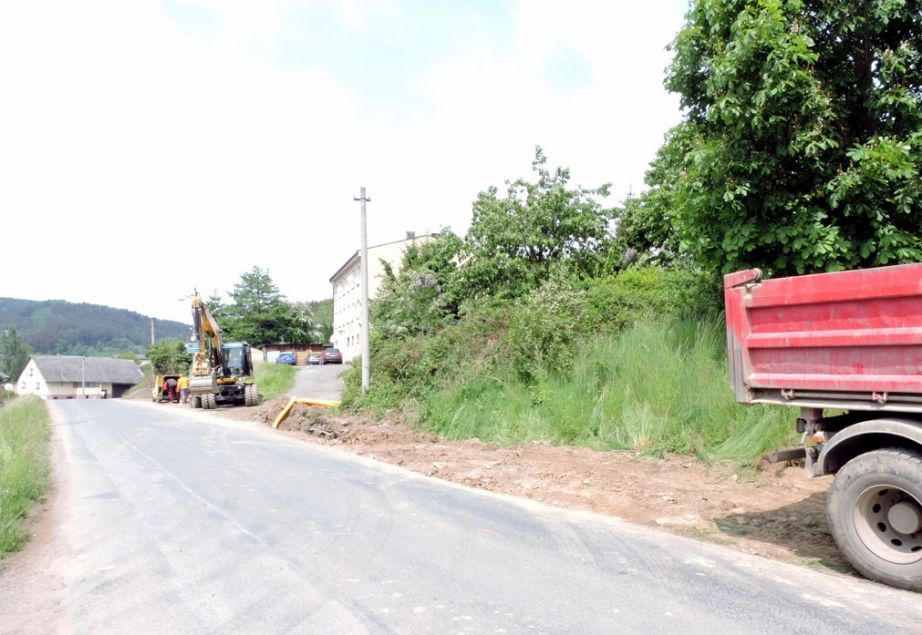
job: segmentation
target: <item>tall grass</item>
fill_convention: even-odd
[[[614,335],[599,336],[575,345],[575,361],[570,371],[543,373],[528,384],[501,370],[459,383],[429,396],[422,413],[425,425],[450,438],[477,438],[508,444],[540,440],[605,449],[630,449],[652,454],[681,453],[750,463],[767,451],[792,440],[792,414],[783,408],[745,407],[736,403],[729,387],[723,348],[723,330],[719,325],[704,323],[641,323]]]
[[[255,366],[254,377],[260,396],[265,402],[279,395],[287,393],[294,384],[295,376],[299,369],[298,367],[285,364],[262,363]]]
[[[29,509],[43,496],[47,486],[49,470],[48,449],[49,428],[47,411],[44,402],[36,397],[17,398],[0,409],[0,557],[19,549],[28,538],[22,522]]]

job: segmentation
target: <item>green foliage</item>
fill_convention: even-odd
[[[298,368],[287,364],[280,364],[262,363],[255,366],[254,377],[261,399],[267,401],[287,393],[293,387]]]
[[[192,358],[191,354],[187,350],[184,342],[179,340],[161,340],[147,350],[147,355],[156,374],[171,374],[188,373]]]
[[[408,245],[404,253],[399,273],[395,275],[389,264],[385,262],[385,278],[379,293],[379,299],[372,304],[372,322],[377,337],[402,337],[418,333],[432,332],[441,325],[457,317],[460,309],[461,297],[458,263],[463,245],[461,239],[449,230],[444,230],[429,242]]]
[[[16,399],[0,409],[0,558],[20,548],[29,539],[22,522],[32,505],[41,499],[47,487],[49,470],[48,447],[49,430],[48,415],[44,402],[40,398],[30,396]]]
[[[608,195],[609,185],[604,185],[595,189],[569,188],[569,170],[560,168],[551,173],[546,166],[546,158],[539,146],[532,167],[538,178],[534,183],[521,179],[506,183],[507,194],[501,199],[495,186],[480,193],[474,203],[472,223],[465,239],[465,261],[463,269],[463,297],[494,295],[515,298],[540,285],[550,274],[552,266],[565,262],[576,273],[587,273],[595,270],[610,234],[612,211],[601,206],[599,199]]]
[[[221,327],[225,341],[246,341],[258,347],[268,343],[301,342],[309,341],[314,330],[308,307],[287,302],[271,278],[268,271],[254,266],[251,270],[242,274],[241,279],[230,293],[231,302],[226,305],[207,306]]]
[[[575,355],[574,342],[596,333],[616,332],[639,321],[663,322],[713,316],[718,312],[720,296],[710,276],[681,270],[649,267],[628,269],[612,276],[579,284],[575,278],[561,275],[553,277],[539,289],[518,301],[510,320],[508,335],[509,360],[518,377],[527,381],[545,372],[565,372],[571,367]]]
[[[920,194],[922,107],[922,6],[918,0],[857,1],[695,0],[673,45],[675,54],[665,85],[681,95],[686,120],[671,132],[647,177],[652,189],[645,200],[653,218],[671,219],[687,251],[705,268],[725,272],[757,265],[774,274],[869,266],[922,260],[922,198]]]
[[[454,378],[478,374],[505,355],[498,350],[503,344],[501,338],[509,323],[510,309],[480,306],[473,309],[461,320],[447,324],[434,333],[427,334],[419,333],[402,338],[372,337],[372,383],[367,395],[361,393],[361,361],[358,357],[343,375],[345,387],[342,400],[343,405],[379,412],[397,408],[409,408],[437,388]]]
[[[664,193],[661,188],[648,190],[639,196],[630,196],[624,201],[623,206],[614,212],[618,219],[617,240],[617,249],[614,253],[620,261],[607,268],[606,273],[611,273],[629,264],[635,264],[640,266],[659,265],[667,266],[674,264],[689,266],[690,261],[675,230],[668,201],[663,201]]]
[[[681,269],[667,269],[654,267],[628,269],[618,274],[595,281],[588,287],[586,301],[588,305],[585,328],[588,333],[597,331],[610,332],[630,326],[639,321],[651,321],[664,322],[714,318],[722,309],[722,290],[715,279],[708,274]]]
[[[15,327],[11,327],[0,332],[0,371],[6,374],[15,382],[28,362],[32,348],[22,340],[17,333]]]
[[[41,302],[0,297],[0,331],[14,326],[20,338],[37,353],[86,356],[115,356],[121,353],[144,353],[150,341],[150,318],[131,311],[84,303],[78,304],[55,300]],[[157,338],[188,338],[189,325],[167,320],[155,320]]]
[[[474,205],[474,217],[469,233],[462,239],[446,228],[432,241],[407,247],[397,274],[385,263],[385,281],[372,308],[373,339],[410,338],[421,333],[433,333],[485,305],[523,298],[550,279],[562,280],[588,277],[600,271],[619,269],[622,249],[611,239],[612,211],[602,208],[598,199],[608,193],[607,185],[591,190],[568,187],[569,173],[566,169],[548,170],[543,152],[537,147],[533,167],[538,177],[534,183],[521,179],[507,184],[507,195],[500,199],[496,187],[481,193]],[[619,262],[614,267],[605,264],[614,260]]]
[[[586,292],[579,287],[576,278],[558,274],[533,292],[518,301],[511,316],[507,335],[511,367],[522,380],[528,381],[546,369],[562,370],[570,367],[574,358],[573,342],[586,331]]]
[[[332,298],[322,300],[307,302],[307,308],[308,314],[312,317],[313,325],[313,341],[324,343],[331,342],[333,331],[333,302]]]
[[[792,439],[789,413],[780,408],[743,408],[735,403],[726,383],[727,370],[723,355],[723,330],[717,325],[679,324],[639,324],[621,333],[584,339],[573,345],[575,363],[568,373],[549,372],[528,383],[507,372],[487,373],[450,384],[427,400],[429,427],[453,440],[475,437],[508,445],[546,439],[558,444],[583,445],[599,449],[628,449],[652,454],[679,453],[725,458],[751,463],[768,450]]]
[[[396,408],[409,402],[422,400],[448,383],[495,372],[510,373],[519,381],[528,382],[548,372],[563,372],[570,368],[575,358],[575,344],[598,331],[616,332],[638,320],[647,320],[658,314],[661,320],[712,315],[714,303],[710,278],[699,274],[650,268],[627,271],[602,280],[581,282],[561,269],[551,275],[551,279],[541,287],[514,303],[468,305],[461,319],[446,322],[431,332],[417,332],[400,337],[374,335],[372,339],[372,386],[368,395],[361,395],[358,360],[347,375],[344,403],[378,410]]]

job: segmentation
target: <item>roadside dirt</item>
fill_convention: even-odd
[[[296,405],[280,427],[285,433],[407,468],[416,472],[473,487],[523,497],[564,508],[595,512],[736,548],[747,553],[855,574],[838,551],[829,532],[825,512],[825,495],[830,479],[806,479],[801,468],[780,463],[741,474],[726,464],[707,465],[690,457],[671,456],[651,458],[628,452],[607,452],[537,443],[505,448],[476,440],[448,441],[431,433],[413,430],[395,420],[373,422],[350,416],[336,415],[325,409]],[[256,407],[218,409],[219,416],[239,420],[255,420],[270,425],[287,402],[287,397],[281,397]]]

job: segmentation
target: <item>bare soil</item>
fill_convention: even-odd
[[[537,443],[504,448],[478,440],[450,441],[392,420],[373,421],[334,413],[323,408],[295,405],[279,430],[317,443],[330,445],[431,476],[477,488],[528,498],[555,506],[615,516],[628,521],[730,546],[744,552],[790,562],[815,565],[853,574],[829,534],[825,511],[825,498],[830,479],[807,479],[801,467],[788,464],[766,465],[741,473],[728,464],[707,464],[693,458],[681,456],[647,457],[631,452],[613,452]],[[256,408],[219,408],[218,416],[241,420],[255,420],[271,425],[288,400],[281,397]]]

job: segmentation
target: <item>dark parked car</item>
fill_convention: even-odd
[[[276,361],[277,364],[297,365],[296,355],[292,352],[281,352],[277,358]]]
[[[342,356],[340,351],[336,348],[328,348],[323,351],[322,358],[322,363],[333,363],[342,364]]]

